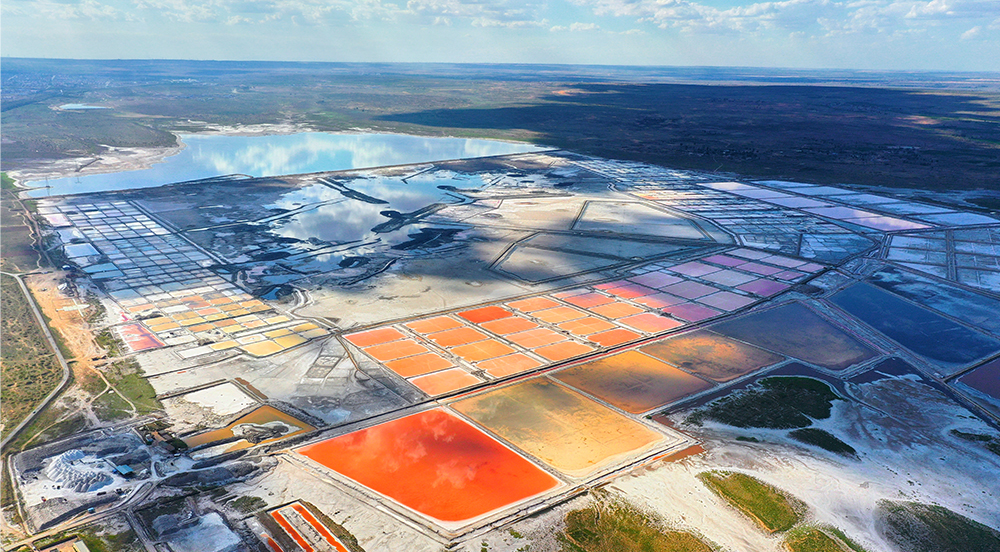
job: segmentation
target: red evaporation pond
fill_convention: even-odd
[[[270,514],[282,528],[296,543],[300,548],[306,552],[314,552],[314,549],[307,543],[303,537],[279,511],[274,511]]]
[[[498,306],[488,306],[482,308],[465,311],[458,313],[459,316],[473,323],[477,324],[512,316],[512,313]]]
[[[163,347],[164,343],[157,338],[150,330],[139,324],[132,324],[121,327],[119,331],[128,346],[132,351],[140,351],[154,348]]]
[[[293,504],[292,508],[306,521],[338,552],[348,552],[341,542],[321,523],[305,507],[300,504]]]
[[[460,522],[472,519],[552,489],[559,485],[558,480],[471,425],[441,409],[433,409],[300,448],[299,453],[413,510],[442,522]]]

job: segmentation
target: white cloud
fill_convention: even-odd
[[[971,40],[979,37],[982,30],[982,26],[975,26],[965,32],[961,36],[961,40]]]
[[[984,18],[992,19],[1000,14],[1000,0],[783,0],[751,3],[724,9],[717,8],[691,0],[572,0],[579,5],[590,6],[595,14],[632,18],[640,22],[652,23],[662,28],[672,28],[687,32],[757,33],[774,30],[811,35],[838,34],[860,32],[890,32],[910,30],[916,25],[930,25],[939,20],[972,20]]]
[[[563,26],[559,25],[551,27],[549,30],[553,32],[560,32],[564,31],[577,32],[599,30],[600,28],[596,23],[587,23],[575,22],[568,26]]]

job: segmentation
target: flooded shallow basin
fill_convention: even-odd
[[[324,466],[413,510],[448,525],[460,524],[555,488],[561,484],[558,480],[488,435],[443,409],[434,409],[408,416],[300,448],[297,452]]]
[[[336,134],[316,132],[306,132],[288,135],[236,136],[183,134],[179,136],[184,149],[147,169],[105,174],[77,176],[32,183],[30,185],[48,184],[52,189],[39,189],[30,193],[34,197],[151,187],[170,183],[210,178],[222,175],[243,174],[257,177],[409,164],[536,151],[543,149],[529,144],[473,139],[424,137],[384,134]]]
[[[1000,343],[929,310],[916,306],[893,294],[866,283],[859,283],[839,292],[832,297],[831,301],[846,311],[910,350],[931,360],[948,365],[962,365],[987,357],[1000,350]]]
[[[692,333],[665,339],[643,347],[639,350],[645,353],[696,374],[720,382],[728,381],[761,368],[782,361],[783,357],[744,343],[707,331],[697,331]]]
[[[553,375],[555,379],[588,393],[630,413],[642,413],[712,387],[711,383],[696,377],[654,358],[636,351],[627,351],[615,355],[572,366]]]
[[[800,303],[791,303],[787,305],[712,325],[709,329],[716,333],[750,343],[756,346],[806,361],[833,370],[843,370],[855,364],[871,358],[877,354],[873,350],[827,321]]]

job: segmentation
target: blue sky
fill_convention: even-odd
[[[1000,70],[1000,0],[791,0],[756,2],[749,0],[3,0],[0,45],[4,56],[98,58],[238,59],[308,61],[372,61],[499,62],[751,66],[918,70]]]

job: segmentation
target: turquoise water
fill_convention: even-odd
[[[309,132],[289,135],[255,136],[227,136],[179,135],[186,146],[183,150],[148,169],[29,182],[28,186],[50,186],[30,191],[29,196],[36,197],[151,187],[171,183],[235,174],[257,177],[352,169],[529,152],[544,149],[533,145],[477,139],[437,138],[384,134],[335,134]]]

